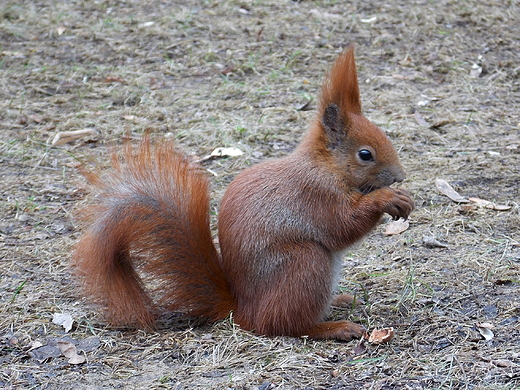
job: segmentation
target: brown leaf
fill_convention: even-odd
[[[350,355],[354,356],[358,356],[363,354],[366,352],[367,348],[366,346],[363,338],[361,338],[359,342],[356,347],[355,347],[350,351]]]
[[[41,116],[37,115],[30,115],[29,118],[35,122],[39,124],[43,122],[44,120]]]
[[[395,333],[393,327],[389,327],[391,328],[385,328],[378,330],[379,329],[374,329],[371,333],[368,339],[368,342],[374,344],[380,344],[387,343],[393,338]]]
[[[453,121],[448,119],[444,120],[441,120],[434,123],[429,127],[433,128],[439,128],[449,124],[453,123]]]
[[[510,210],[512,206],[504,205],[499,205],[493,204],[493,205],[492,209],[494,210],[501,211],[505,211]]]
[[[470,201],[469,200],[463,197],[456,192],[451,185],[444,180],[438,178],[435,180],[435,184],[437,188],[440,192],[448,197],[455,202],[460,203],[467,203]]]
[[[223,69],[219,70],[219,73],[225,75],[227,75],[233,72],[235,69],[234,65],[230,64],[226,66]]]
[[[468,199],[472,202],[479,206],[483,206],[483,207],[487,206],[492,203],[489,201],[478,198],[474,198],[474,197]]]
[[[505,211],[509,210],[513,207],[512,206],[504,205],[498,205],[492,202],[483,199],[477,198],[469,198],[469,202],[470,201],[474,203],[478,206],[499,211]]]
[[[45,345],[45,346],[38,347],[30,350],[28,353],[30,357],[36,360],[41,363],[49,359],[56,358],[60,356],[60,352],[56,347],[56,346],[49,345]]]
[[[256,40],[257,42],[261,42],[263,40],[262,35],[264,29],[262,26],[258,32],[257,32],[256,36]]]
[[[80,130],[72,131],[57,132],[51,143],[52,146],[55,146],[67,143],[83,137],[93,136],[97,134],[97,130],[88,128]]]
[[[164,87],[164,83],[156,78],[155,77],[151,77],[149,83],[149,87],[151,90],[155,90],[160,89]]]
[[[469,213],[479,208],[478,207],[478,206],[474,204],[464,204],[460,206],[459,211],[461,214]]]
[[[117,83],[126,84],[126,81],[123,79],[119,77],[113,76],[107,76],[104,81],[107,83],[112,83],[116,82]]]
[[[405,231],[409,228],[409,221],[401,218],[399,220],[388,223],[385,229],[384,234],[387,235],[396,235],[401,233]]]
[[[75,365],[84,363],[86,360],[84,356],[80,355],[77,354],[76,348],[74,344],[69,342],[63,341],[58,341],[58,346],[62,354],[69,359],[68,362],[69,364],[73,364]]]

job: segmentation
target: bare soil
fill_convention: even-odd
[[[520,389],[520,6],[517,0],[364,1],[142,0],[6,1],[0,3],[0,386],[7,389],[159,389]],[[107,168],[109,152],[126,138],[137,140],[147,131],[175,138],[181,148],[200,159],[219,146],[234,146],[245,152],[241,157],[206,160],[204,165],[212,179],[215,215],[224,188],[241,169],[264,159],[284,155],[294,148],[312,119],[322,77],[340,51],[355,41],[364,114],[387,132],[398,149],[409,178],[403,185],[412,191],[417,205],[408,230],[397,236],[384,236],[385,222],[347,255],[340,288],[365,300],[355,309],[333,309],[330,318],[345,318],[362,323],[370,329],[393,326],[397,336],[388,344],[358,347],[358,340],[348,343],[316,341],[304,338],[260,337],[236,328],[230,320],[204,326],[177,316],[161,319],[155,333],[107,327],[100,312],[80,296],[67,265],[81,230],[73,218],[80,206],[91,200],[88,185],[77,169],[80,162],[90,167]],[[446,179],[462,196],[479,198],[512,207],[504,211],[453,202],[435,188],[435,179]],[[70,340],[87,362],[73,365],[55,348],[59,340]],[[51,146],[57,132],[94,128],[95,134],[64,144]],[[58,313],[70,314],[75,322],[69,333],[51,320]],[[487,341],[477,324],[493,325]]]

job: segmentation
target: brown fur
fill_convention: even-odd
[[[187,158],[176,151],[171,143],[165,142],[151,150],[149,140],[145,140],[135,155],[130,145],[125,148],[124,165],[113,159],[113,172],[102,181],[97,175],[89,174],[89,180],[100,188],[99,203],[84,212],[93,222],[79,242],[72,262],[81,277],[86,293],[106,307],[109,321],[114,324],[150,327],[154,324],[158,306],[170,311],[183,311],[192,315],[206,317],[211,320],[217,320],[227,316],[234,307],[226,282],[218,263],[218,254],[213,244],[209,226],[209,214],[208,180],[202,171],[188,162]],[[136,266],[154,276],[156,284],[154,290],[155,304],[151,299],[135,270]]]
[[[125,166],[117,163],[107,182],[91,175],[91,180],[102,189],[100,204],[92,209],[93,224],[80,241],[74,259],[88,293],[108,308],[109,319],[112,323],[151,326],[157,309],[150,296],[158,296],[159,306],[215,320],[225,317],[233,309],[236,322],[244,328],[265,335],[308,335],[315,338],[348,340],[361,335],[364,327],[347,321],[322,322],[330,304],[341,262],[341,251],[371,231],[385,212],[396,218],[407,217],[413,208],[413,201],[407,191],[390,188],[391,183],[404,180],[404,173],[391,143],[381,130],[362,115],[352,46],[339,57],[324,84],[317,119],[296,150],[285,158],[265,162],[243,171],[228,187],[220,207],[219,224],[220,258],[212,242],[209,228],[207,179],[167,142],[151,150],[149,140],[143,143],[135,156],[129,147],[125,152]],[[158,281],[154,294],[147,293],[135,270],[140,265]],[[373,159],[366,162],[360,155],[360,150],[369,150]]]

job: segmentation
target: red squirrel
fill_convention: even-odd
[[[113,155],[113,168],[105,179],[87,172],[88,179],[101,190],[98,203],[87,210],[91,224],[79,241],[73,259],[73,264],[87,294],[106,308],[107,320],[112,324],[147,328],[153,326],[160,311],[180,312],[214,321],[226,318],[232,311],[234,321],[244,329],[263,335],[307,336],[318,339],[348,340],[362,336],[365,327],[348,321],[323,322],[331,303],[341,267],[343,250],[373,230],[385,212],[396,219],[408,217],[415,205],[407,190],[389,187],[396,182],[403,182],[405,175],[395,150],[384,132],[362,115],[353,46],[339,56],[324,83],[316,120],[295,150],[287,156],[257,164],[241,172],[228,187],[221,202],[218,221],[219,254],[212,240],[209,222],[208,180],[204,171],[168,142],[152,145],[146,137],[137,150],[126,145],[123,164]],[[153,286],[145,286],[140,276],[141,272],[152,277]],[[348,300],[348,296],[338,296],[337,301]]]

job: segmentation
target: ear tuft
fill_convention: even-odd
[[[322,112],[331,104],[336,104],[343,113],[352,113],[361,115],[361,103],[354,54],[354,46],[350,45],[336,60],[329,75],[324,82],[322,90],[321,106]]]

